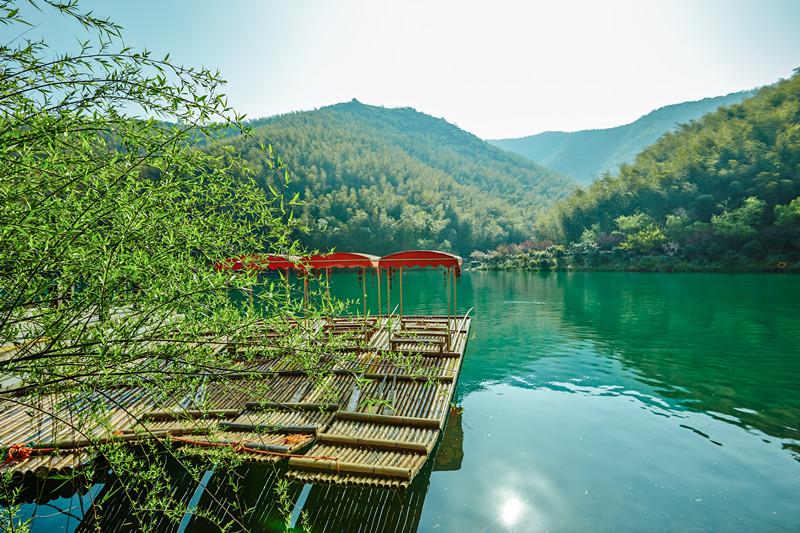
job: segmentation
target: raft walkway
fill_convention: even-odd
[[[194,395],[167,400],[141,388],[126,386],[64,398],[55,396],[39,398],[32,404],[21,398],[0,395],[0,447],[9,450],[0,472],[44,477],[78,468],[101,457],[95,446],[107,442],[131,442],[156,438],[203,453],[205,448],[230,447],[250,461],[288,461],[287,476],[300,482],[406,488],[428,461],[446,423],[467,344],[471,320],[468,312],[465,316],[343,317],[320,319],[312,327],[342,340],[336,349],[352,353],[338,361],[332,352],[333,370],[319,382],[298,366],[290,350],[280,349],[283,334],[267,329],[245,347],[230,343],[215,343],[216,351],[265,348],[264,355],[246,359],[241,378],[218,382],[210,372]],[[107,406],[107,418],[101,422],[89,415],[101,404]],[[258,383],[251,383],[254,369],[261,376]],[[269,390],[267,402],[258,388]],[[292,323],[297,328],[308,324]]]

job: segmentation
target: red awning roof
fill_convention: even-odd
[[[215,270],[226,270],[241,271],[245,269],[270,270],[292,270],[303,272],[307,270],[318,270],[338,268],[381,268],[440,267],[453,268],[459,271],[462,263],[461,257],[444,252],[428,250],[410,250],[392,254],[379,258],[373,255],[350,252],[336,252],[329,254],[309,256],[301,258],[291,258],[286,256],[272,255],[251,254],[228,258],[214,264]]]
[[[311,269],[353,268],[378,268],[379,257],[367,254],[348,252],[335,252],[328,254],[305,257],[300,260],[301,263]]]
[[[462,262],[461,257],[444,252],[427,250],[411,250],[391,254],[380,258],[379,263],[380,268],[421,267],[442,267],[460,269]]]
[[[215,271],[226,270],[241,271],[245,269],[270,270],[280,270],[299,269],[300,267],[287,257],[278,255],[270,255],[251,254],[235,257],[227,258],[214,264]]]

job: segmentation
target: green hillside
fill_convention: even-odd
[[[632,123],[612,128],[567,132],[548,132],[520,138],[493,140],[488,142],[520,155],[554,170],[575,177],[581,184],[589,184],[606,171],[616,172],[622,164],[632,162],[637,154],[667,132],[674,131],[679,125],[696,119],[723,106],[737,103],[753,95],[755,91],[744,91],[721,96],[666,106],[651,112]]]
[[[354,100],[313,111],[293,113],[252,122],[253,138],[231,137],[213,142],[208,149],[221,151],[226,146],[241,154],[266,186],[272,177],[262,153],[255,149],[259,142],[270,145],[286,160],[292,176],[289,193],[299,193],[304,204],[297,210],[310,231],[301,237],[307,245],[321,249],[333,247],[379,253],[414,247],[433,247],[463,253],[519,240],[530,234],[535,216],[544,208],[565,197],[576,186],[572,180],[491,145],[445,121],[418,112],[410,108],[391,109],[366,105]]]
[[[800,253],[800,70],[793,77],[762,89],[753,97],[739,104],[722,108],[665,136],[638,156],[632,165],[623,166],[618,175],[602,178],[585,190],[579,190],[540,219],[537,233],[540,237],[584,245],[586,249],[618,249],[641,254],[675,255],[690,258],[723,258],[729,256],[757,258],[782,256],[795,260]]]

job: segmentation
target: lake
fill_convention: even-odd
[[[314,531],[329,529],[417,529],[421,531],[776,531],[800,528],[800,277],[775,275],[465,272],[459,284],[459,309],[475,308],[472,332],[457,390],[458,409],[454,409],[436,461],[406,494],[351,488],[293,487],[293,495],[310,515]],[[444,313],[442,273],[408,271],[405,277],[405,312]],[[270,492],[264,492],[266,473],[255,468],[245,479],[254,506],[272,507]],[[334,275],[333,283],[339,295],[357,294],[355,275]],[[33,531],[52,531],[58,519],[51,510],[33,522]],[[275,517],[266,511],[253,520],[252,529],[266,529]],[[183,522],[189,531],[202,529],[199,522]]]
[[[800,277],[759,275],[599,273],[562,273],[554,274],[473,272],[463,276],[462,303],[476,308],[473,331],[457,395],[463,408],[463,459],[460,470],[433,474],[419,525],[421,530],[460,531],[516,529],[526,531],[648,530],[707,531],[797,530],[800,526],[800,344]]]

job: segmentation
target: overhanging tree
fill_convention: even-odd
[[[212,355],[210,343],[249,338],[263,318],[279,320],[302,308],[286,296],[283,285],[260,282],[255,273],[235,276],[211,268],[212,263],[228,256],[256,251],[299,253],[290,236],[296,224],[280,187],[289,179],[285,167],[267,146],[261,149],[276,186],[272,192],[261,189],[237,158],[206,153],[197,146],[221,130],[240,129],[240,118],[220,91],[223,81],[218,71],[179,66],[168,58],[121,46],[120,26],[81,10],[76,1],[39,0],[22,3],[0,1],[0,22],[9,38],[0,47],[0,343],[4,347],[0,370],[6,389],[0,392],[4,406],[23,404],[34,413],[47,413],[82,398],[93,398],[94,407],[65,422],[79,434],[91,435],[88,428],[104,423],[115,402],[103,391],[119,386],[138,387],[171,405],[196,389],[210,373],[222,381],[233,364],[226,350]],[[153,512],[178,520],[186,510],[170,499],[166,474],[158,461],[141,459],[119,447],[96,444],[95,451],[103,455],[121,482],[141,528],[154,527]],[[44,40],[26,40],[26,31],[37,11],[55,11],[82,28],[87,39],[73,52],[54,51]],[[230,298],[231,290],[257,291],[260,314]],[[319,350],[296,351],[300,366],[318,371]],[[1,524],[6,529],[19,527],[10,504]],[[183,465],[199,478],[204,468]],[[156,446],[144,448],[153,454],[165,452]],[[222,518],[239,529],[235,516]]]

